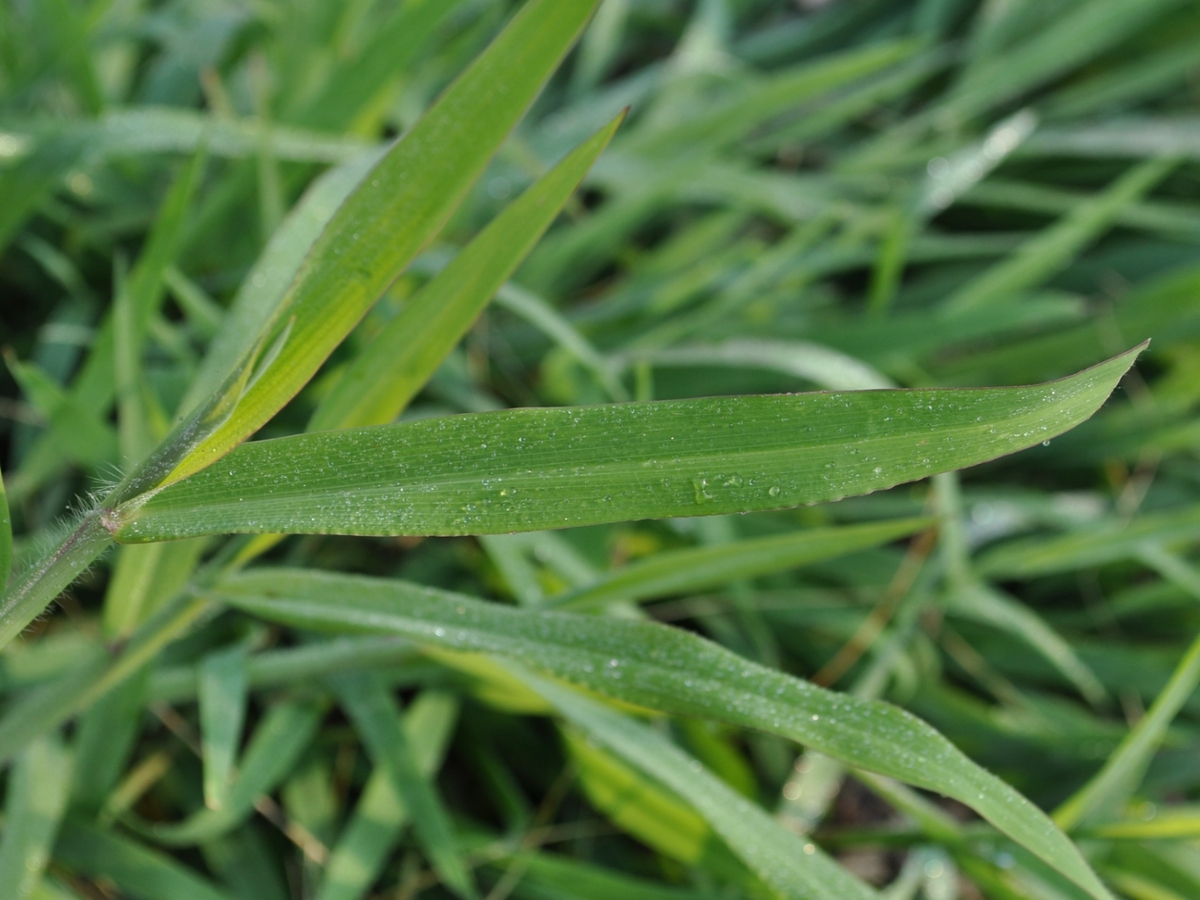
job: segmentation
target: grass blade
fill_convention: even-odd
[[[1048,440],[1086,419],[1102,404],[1141,350],[1142,346],[1067,379],[1031,387],[935,391],[881,391],[740,397],[576,408],[503,411],[262,441],[241,448],[220,466],[107,513],[119,541],[156,541],[223,532],[279,532],[373,534],[465,534],[536,530],[643,518],[704,515],[785,507],[867,493],[940,472],[978,463]]]
[[[0,896],[14,900],[25,900],[35,889],[46,866],[67,802],[71,777],[71,757],[56,734],[33,741],[21,755],[11,773],[6,800],[3,835],[0,839]]]
[[[262,369],[231,412],[213,418],[214,411],[226,409],[229,399],[220,392],[179,427],[138,475],[129,480],[121,496],[131,497],[165,482],[173,482],[208,466],[256,431],[307,383],[312,375],[422,247],[436,235],[575,40],[597,0],[532,0],[408,133],[373,168],[332,217],[279,306],[262,337],[264,346],[286,335],[272,364]]]
[[[593,740],[606,747],[649,776],[656,779],[687,800],[738,855],[767,884],[784,896],[801,900],[869,900],[880,896],[811,844],[783,827],[760,807],[747,800],[656,731],[604,707],[559,684],[523,672],[516,666],[509,668],[554,706],[562,716],[582,729]]]
[[[917,518],[842,527],[816,528],[786,534],[659,553],[606,574],[594,583],[555,599],[551,605],[556,608],[576,610],[593,609],[615,601],[640,601],[666,595],[703,590],[741,579],[782,571],[890,542],[909,535],[932,525],[934,520]]]
[[[416,833],[435,868],[447,886],[461,897],[470,898],[477,896],[474,883],[457,847],[457,842],[449,815],[427,776],[421,772],[402,723],[402,719],[394,701],[377,677],[370,674],[338,675],[333,682],[340,701],[355,725],[377,765],[386,766],[396,792],[410,812]]]
[[[206,807],[219,810],[226,804],[233,781],[233,770],[246,713],[247,697],[246,656],[244,648],[237,647],[207,656],[200,666],[199,691],[199,706],[204,770],[203,789]]]
[[[179,823],[146,825],[130,817],[126,823],[158,842],[171,846],[187,846],[213,839],[235,828],[253,811],[255,801],[262,795],[271,791],[290,773],[317,731],[323,712],[314,701],[290,700],[272,706],[257,728],[243,757],[237,779],[229,790],[225,804],[218,809],[204,809]]]
[[[13,540],[11,520],[11,516],[4,486],[2,473],[0,473],[0,592],[6,587],[12,567],[13,551]]]
[[[1118,179],[1106,190],[1088,201],[1078,205],[1057,223],[1024,244],[1013,254],[956,292],[945,301],[945,309],[959,312],[994,305],[1025,289],[1035,286],[1064,267],[1085,247],[1107,231],[1126,207],[1137,201],[1167,175],[1179,163],[1175,157],[1164,157],[1149,160],[1133,168]]]
[[[751,662],[690,633],[647,622],[515,609],[411,584],[301,570],[263,569],[232,577],[219,588],[218,599],[266,619],[308,629],[399,634],[442,648],[498,654],[616,699],[680,715],[705,717],[785,736],[856,767],[883,774],[960,800],[1097,898],[1110,897],[1077,850],[1041,811],[1001,781],[978,767],[931,727],[889,704],[840,695]]]
[[[1200,636],[1190,646],[1166,686],[1146,713],[1129,733],[1095,776],[1054,813],[1054,818],[1061,827],[1070,830],[1099,818],[1112,817],[1137,789],[1154,754],[1172,721],[1200,683]]]
[[[581,145],[500,214],[402,309],[349,367],[318,408],[309,424],[310,431],[388,423],[395,419],[459,341],[491,297],[510,276],[555,217],[619,126],[623,114]]]
[[[367,782],[350,819],[331,852],[315,900],[360,900],[379,876],[393,847],[410,816],[409,809],[395,787],[389,766],[378,764]],[[446,751],[458,710],[458,701],[450,695],[425,692],[411,704],[404,718],[404,727],[418,772],[422,777],[429,778],[436,772]]]
[[[107,829],[69,818],[65,823],[55,849],[54,858],[78,874],[109,879],[124,893],[137,900],[236,900],[231,895],[218,889],[186,867],[167,856]]]

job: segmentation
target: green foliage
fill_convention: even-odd
[[[0,274],[6,381],[0,382],[0,759],[8,764],[0,838],[2,897],[266,900],[436,896],[512,898],[1130,898],[1199,897],[1200,523],[1200,277],[1193,83],[1200,19],[1192,2],[917,0],[797,5],[776,0],[371,0],[242,4],[0,0]]]

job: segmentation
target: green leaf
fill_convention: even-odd
[[[124,639],[181,589],[192,574],[202,553],[209,542],[203,539],[198,540],[123,547],[118,549],[104,602],[103,629],[105,636],[111,639]]]
[[[1114,563],[1138,556],[1145,547],[1193,541],[1200,537],[1200,505],[1191,505],[1167,512],[1144,514],[1129,522],[1116,519],[1106,519],[1062,535],[1021,538],[1006,542],[982,555],[976,565],[980,573],[998,579],[1025,578]]]
[[[6,800],[3,833],[0,839],[0,895],[9,900],[24,900],[31,895],[45,869],[67,802],[71,777],[71,757],[56,734],[32,742],[19,757],[10,776]]]
[[[707,515],[782,507],[839,499],[989,460],[1052,438],[1089,417],[1103,403],[1143,346],[1064,380],[1026,387],[961,390],[880,391],[737,397],[577,408],[512,410],[285,438],[246,445],[215,468],[105,513],[119,541],[154,541],[225,532],[389,534],[463,534],[534,530],[657,517]]]
[[[494,293],[506,281],[556,216],[622,121],[622,114],[577,148],[508,207],[419,292],[411,298],[348,368],[315,412],[309,426],[310,431],[393,422],[463,336]]]
[[[1103,192],[1076,206],[1057,223],[1024,243],[1015,252],[957,291],[945,301],[945,309],[962,312],[996,305],[1023,290],[1037,285],[1066,266],[1079,252],[1106,232],[1124,209],[1141,198],[1178,165],[1178,158],[1164,157],[1149,160],[1129,170]]]
[[[204,766],[203,789],[206,807],[218,810],[226,804],[233,781],[234,764],[241,738],[247,703],[246,653],[244,647],[236,646],[230,649],[208,655],[201,664],[198,690],[203,762]]]
[[[216,888],[212,884],[172,858],[108,829],[104,829],[78,820],[69,819],[65,822],[54,853],[55,859],[80,875],[110,879],[125,894],[136,900],[235,900],[229,894]]]
[[[442,648],[501,655],[617,699],[675,714],[710,718],[787,737],[853,766],[893,777],[962,801],[1097,898],[1110,897],[1077,850],[1041,811],[1003,782],[978,767],[931,727],[894,706],[838,694],[751,662],[690,633],[648,622],[516,609],[407,583],[299,570],[261,569],[234,576],[217,587],[216,598],[266,619],[308,629],[399,634]]]
[[[76,762],[72,789],[72,807],[77,811],[93,814],[103,809],[130,761],[141,728],[144,703],[145,670],[141,670],[88,707],[77,723],[73,748]]]
[[[9,352],[5,352],[5,360],[8,368],[30,404],[49,425],[46,437],[47,453],[53,453],[55,463],[67,460],[86,466],[92,466],[104,462],[115,462],[118,458],[116,437],[113,429],[91,408],[82,406],[71,392],[66,391],[35,364],[22,362]],[[26,462],[21,471],[22,477],[30,464]],[[15,499],[20,493],[14,490]]]
[[[254,347],[263,328],[267,325],[312,246],[333,215],[378,159],[378,154],[373,153],[332,169],[313,182],[282,222],[243,281],[222,321],[219,332],[210,344],[198,371],[193,377],[180,407],[180,414],[189,415],[220,386],[223,380]]]
[[[212,839],[233,829],[252,813],[255,801],[262,795],[270,792],[289,774],[314,736],[322,718],[322,710],[317,703],[306,700],[290,700],[272,705],[256,729],[239,767],[238,777],[229,790],[224,804],[219,809],[203,809],[182,822],[146,824],[129,816],[125,823],[153,840],[171,846],[188,846]]]
[[[1105,691],[1090,668],[1079,658],[1071,644],[1033,610],[1012,597],[983,583],[970,582],[947,590],[946,608],[949,613],[986,624],[1006,631],[1025,641],[1056,667],[1080,692],[1090,703],[1097,704],[1105,698]]]
[[[707,589],[738,580],[785,570],[880,545],[907,536],[932,525],[933,519],[914,518],[852,526],[807,529],[786,534],[658,553],[606,574],[594,583],[554,599],[551,606],[572,610],[591,609],[619,600],[637,601]]]
[[[1155,752],[1166,734],[1167,728],[1200,683],[1200,636],[1187,649],[1168,683],[1149,709],[1107,760],[1101,770],[1055,812],[1054,818],[1061,827],[1068,829],[1116,814],[1138,787]]]
[[[349,821],[332,849],[315,900],[360,900],[379,876],[410,815],[409,809],[395,786],[390,766],[379,763],[372,772]],[[404,717],[404,728],[418,772],[422,777],[431,778],[439,768],[451,736],[458,711],[458,701],[451,695],[426,691],[411,704]]]
[[[165,482],[174,482],[212,464],[264,425],[302,387],[421,248],[437,234],[579,34],[598,0],[532,0],[519,11],[510,24],[378,163],[333,215],[279,306],[263,338],[263,347],[285,334],[276,359],[262,368],[240,397],[229,398],[222,391],[177,428],[139,474],[129,479],[121,495],[129,498]]]
[[[633,351],[623,356],[622,360],[631,363],[643,360],[657,366],[686,366],[691,367],[724,366],[769,369],[806,379],[823,388],[844,391],[885,389],[895,385],[870,366],[848,355],[817,344],[807,342],[758,339],[732,339],[713,345],[687,345],[647,351]]]
[[[757,881],[701,816],[676,793],[584,734],[569,729],[563,735],[570,762],[577,773],[580,787],[589,804],[622,831],[667,858],[688,866],[696,866],[725,882],[730,882],[744,889],[758,887]]]
[[[581,728],[589,737],[687,800],[763,882],[785,897],[801,900],[870,900],[880,895],[850,874],[811,842],[806,842],[703,767],[658,732],[586,698],[564,686],[524,673],[513,665],[514,672],[555,707],[564,718]]]
[[[13,542],[11,516],[4,486],[2,473],[0,473],[0,593],[6,587],[12,567],[13,551]]]
[[[461,897],[470,898],[477,896],[474,882],[459,852],[457,841],[449,815],[430,780],[420,769],[402,723],[399,709],[381,681],[373,674],[337,675],[332,681],[341,704],[350,717],[377,765],[384,766],[391,777],[394,789],[410,812],[416,833],[432,864],[448,887]]]

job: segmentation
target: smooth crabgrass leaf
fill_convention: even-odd
[[[4,155],[10,157],[20,154],[17,159],[5,158],[0,161],[0,192],[6,200],[0,211],[0,249],[6,248],[13,235],[17,234],[26,219],[58,184],[83,153],[84,141],[74,137],[54,139],[36,144],[27,136],[5,131],[4,136],[16,150]]]
[[[115,537],[122,542],[148,542],[217,533],[473,534],[536,530],[647,518],[708,515],[787,507],[862,494],[996,458],[1053,438],[1088,418],[1100,407],[1145,345],[1068,378],[1029,387],[953,390],[917,390],[732,397],[574,408],[509,410],[260,441],[242,447],[216,467],[104,513]]]
[[[77,813],[94,814],[105,807],[133,755],[142,723],[146,670],[141,670],[98,699],[86,709],[75,725],[73,748],[75,768],[71,794],[71,806]],[[91,668],[85,662],[84,669]]]
[[[700,867],[710,875],[737,885],[746,893],[753,893],[757,882],[700,815],[676,793],[583,733],[569,730],[564,732],[564,746],[578,778],[580,787],[589,804],[622,831],[670,860],[690,866]]]
[[[627,366],[642,362],[658,366],[683,366],[690,367],[723,366],[769,369],[806,379],[822,388],[844,391],[885,389],[894,387],[894,383],[868,365],[844,353],[810,342],[736,338],[710,345],[682,345],[655,350],[627,352],[618,359]]]
[[[653,120],[622,140],[622,149],[649,156],[666,154],[673,158],[683,153],[712,152],[735,142],[770,120],[790,111],[814,97],[833,91],[909,58],[922,47],[920,42],[909,39],[871,44],[841,53],[831,54],[763,78],[748,80],[682,121],[672,121],[654,128],[660,120]]]
[[[229,405],[222,390],[177,427],[141,470],[128,478],[119,492],[125,500],[164,483],[177,481],[212,464],[260,428],[310,380],[316,371],[423,246],[438,233],[578,36],[598,0],[531,0],[491,44],[372,169],[333,215],[262,333],[264,347],[286,329],[287,336],[273,362],[261,370],[227,413],[211,415]]]
[[[66,460],[85,466],[94,466],[104,462],[115,462],[118,458],[118,443],[114,429],[92,408],[82,406],[72,394],[60,386],[36,364],[20,361],[9,351],[4,354],[7,367],[31,406],[48,425],[46,439],[40,441],[49,475]],[[14,492],[14,502],[31,489],[18,483]],[[29,482],[27,462],[13,477]]]
[[[654,623],[511,608],[404,582],[299,570],[265,568],[231,576],[214,589],[214,598],[265,619],[307,629],[399,634],[436,647],[500,655],[615,699],[674,714],[709,718],[786,737],[850,765],[875,772],[958,799],[1098,899],[1111,897],[1071,842],[1040,810],[1002,781],[976,765],[929,725],[889,704],[838,694],[751,662],[693,634]]]
[[[623,118],[623,113],[586,141],[498,215],[478,236],[412,298],[350,365],[318,407],[309,425],[309,431],[389,423],[395,419],[464,335],[493,294],[504,284],[555,217],[611,138]]]
[[[940,111],[946,121],[961,121],[1055,78],[1124,41],[1172,8],[1180,5],[1179,0],[1152,0],[1132,5],[1119,0],[1093,0],[1087,3],[1073,4],[1053,20],[1044,23],[1021,42],[996,44],[989,55],[977,56]],[[1018,15],[1035,10],[1037,5],[1007,7]],[[1001,15],[980,18],[984,21],[999,19]]]
[[[129,108],[111,110],[96,118],[68,118],[61,116],[12,117],[5,121],[6,130],[14,139],[31,145],[30,160],[40,156],[50,160],[63,157],[70,148],[75,153],[70,162],[82,155],[87,163],[95,164],[130,156],[193,153],[203,145],[214,157],[253,158],[265,140],[274,156],[282,160],[315,163],[342,163],[372,149],[370,144],[352,135],[332,134],[274,123],[265,136],[260,122],[253,117],[228,117],[180,107],[143,105]]]
[[[550,604],[555,608],[575,610],[596,608],[615,601],[639,601],[716,587],[736,580],[778,572],[891,542],[933,525],[936,520],[929,518],[910,518],[899,520],[848,526],[806,529],[785,534],[662,552],[607,573],[593,583],[553,599]]]
[[[961,617],[983,623],[1008,632],[1029,644],[1062,673],[1091,704],[1098,704],[1103,700],[1106,692],[1089,666],[1081,660],[1070,643],[1032,609],[1016,599],[986,584],[972,582],[950,589],[947,593],[947,611]]]
[[[1173,155],[1192,160],[1200,158],[1200,132],[1194,118],[1138,116],[1109,119],[1048,128],[1029,141],[1022,150],[1022,154],[1041,157],[1124,158],[1137,159]]]
[[[133,547],[121,548],[115,558],[104,605],[102,623],[104,635],[111,639],[125,639],[143,622],[173,597],[191,576],[209,541],[205,539],[147,545],[136,548],[139,552],[130,553]]]

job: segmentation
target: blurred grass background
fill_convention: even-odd
[[[1076,830],[1109,884],[1132,900],[1200,897],[1200,702],[1185,652],[1200,630],[1200,107],[1200,5],[1192,0],[830,0],[606,0],[579,46],[446,230],[267,433],[299,432],[336,373],[448,256],[569,149],[627,105],[631,115],[572,205],[406,414],[408,418],[497,408],[798,390],[1019,384],[1060,377],[1150,337],[1153,343],[1122,391],[1091,421],[1047,446],[937,482],[805,510],[472,539],[288,538],[272,554],[290,564],[387,575],[524,605],[586,585],[610,569],[672,549],[934,510],[943,535],[738,581],[699,596],[668,594],[645,606],[652,617],[696,630],[754,660],[910,708],[1040,805],[1052,810],[1115,758],[1121,782]],[[170,423],[236,290],[270,290],[271,265],[251,268],[315,177],[350,171],[383,140],[403,133],[518,7],[502,0],[166,0],[4,0],[0,5],[0,307],[0,449],[22,557],[43,545],[78,497],[121,471],[111,403],[79,367],[124,280],[151,269],[166,298],[149,328],[142,390],[156,430]],[[32,896],[182,900],[448,896],[408,833],[372,825],[371,761],[347,719],[296,704],[294,688],[369,668],[402,693],[414,742],[489,898],[765,896],[767,891],[681,798],[501,690],[386,639],[306,643],[304,637],[227,611],[154,652],[129,687],[86,702],[71,736],[77,774],[64,780],[63,746],[22,702],[48,684],[68,691],[73,665],[100,649],[109,564],[98,565],[62,600],[62,610],[0,656],[0,747],[20,761],[7,782],[5,832],[38,837],[36,809],[69,809]],[[895,897],[1076,898],[1074,889],[946,803],[842,771],[779,740],[687,720],[657,725],[722,778]],[[270,770],[249,814],[184,845],[158,839],[149,823],[181,820],[204,806],[199,747],[223,719],[222,659],[245,659],[248,734]],[[199,186],[170,241],[152,241],[172,180],[199,156]],[[179,566],[180,582],[202,554],[232,554],[241,545],[199,542]],[[147,611],[177,588],[168,575],[146,595]]]

